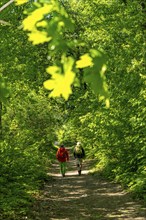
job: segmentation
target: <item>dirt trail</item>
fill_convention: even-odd
[[[86,163],[86,167],[84,166],[83,174],[80,176],[78,176],[75,165],[75,163],[72,159],[69,164],[69,168],[67,172],[66,177],[63,178],[59,173],[59,168],[58,164],[54,164],[52,168],[52,174],[53,180],[46,185],[39,200],[33,209],[31,216],[26,219],[31,220],[94,220],[133,220],[146,220],[146,208],[132,199],[128,193],[127,193],[117,184],[110,182],[89,174],[87,169],[88,167],[88,163]]]

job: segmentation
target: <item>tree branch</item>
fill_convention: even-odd
[[[0,8],[0,12],[10,5],[10,4],[14,2],[14,0],[11,0],[5,4]]]
[[[3,20],[0,20],[0,24],[5,25],[12,25],[10,23]]]

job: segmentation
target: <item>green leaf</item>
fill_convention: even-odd
[[[47,33],[45,31],[41,31],[35,30],[29,34],[28,33],[29,39],[29,40],[33,42],[34,45],[40,44],[46,42],[50,41],[52,38],[51,37],[47,37]]]
[[[84,78],[85,82],[87,82],[91,87],[93,91],[97,94],[101,96],[101,98],[105,98],[106,99],[106,103],[107,107],[109,106],[109,102],[108,97],[109,99],[108,89],[106,81],[105,73],[106,69],[106,60],[104,54],[102,52],[95,50],[90,50],[90,55],[92,58],[93,65],[89,69],[89,67],[84,70]]]
[[[44,6],[37,9],[31,13],[28,17],[23,20],[24,30],[32,31],[36,30],[36,26],[35,28],[36,23],[43,19],[45,17],[43,16],[51,12],[52,12],[53,6],[48,4],[47,5],[45,4]]]
[[[88,71],[85,72],[85,76],[84,77],[85,81],[91,85],[91,87],[96,94],[99,94],[103,96],[108,97],[107,90],[107,85],[105,81],[105,78],[104,73],[106,69],[106,65],[103,65],[103,66],[100,71],[97,72],[98,66],[97,69],[95,64],[93,69],[92,67],[92,70],[88,72]]]
[[[15,0],[16,5],[21,5],[28,2],[28,0]]]
[[[93,66],[93,64],[92,59],[88,53],[86,54],[85,54],[79,58],[81,59],[77,61],[76,64],[76,68],[83,68]]]
[[[63,71],[62,73],[62,68],[57,66],[51,66],[47,68],[47,72],[52,76],[52,78],[44,82],[44,87],[49,90],[52,90],[49,96],[52,97],[58,97],[62,95],[63,96],[65,100],[67,100],[69,96],[72,92],[71,86],[74,81],[75,77],[75,73],[72,71],[72,67],[74,62],[73,58],[69,57],[62,56]]]

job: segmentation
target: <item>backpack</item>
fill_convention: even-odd
[[[59,150],[58,154],[58,158],[61,159],[67,158],[66,157],[66,152],[61,150]]]
[[[83,154],[82,149],[82,147],[80,146],[76,146],[75,149],[75,153],[78,155],[82,155]]]

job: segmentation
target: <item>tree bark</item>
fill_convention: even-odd
[[[0,140],[2,140],[2,102],[0,102]]]

